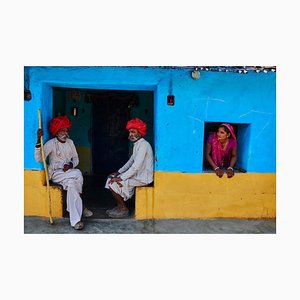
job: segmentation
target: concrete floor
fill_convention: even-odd
[[[101,219],[91,218],[84,220],[85,224],[85,228],[80,231],[74,230],[70,225],[68,218],[54,218],[54,225],[50,225],[48,218],[34,217],[24,217],[24,233],[29,234],[116,234],[276,234],[276,220],[230,219],[167,219],[145,220],[135,220],[134,218],[120,219]]]

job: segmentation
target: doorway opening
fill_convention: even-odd
[[[145,138],[151,145],[154,150],[154,135],[153,131],[154,111],[154,91],[119,90],[70,89],[54,87],[53,90],[53,117],[60,115],[67,115],[72,122],[72,126],[70,132],[70,138],[73,140],[77,150],[80,162],[77,168],[80,169],[84,177],[84,181],[82,198],[85,206],[94,212],[93,218],[109,218],[104,211],[115,206],[115,202],[109,190],[104,188],[108,174],[118,170],[127,162],[132,153],[133,143],[128,141],[128,132],[126,129],[126,124],[128,120],[137,117],[147,123],[147,133]],[[126,202],[130,210],[130,217],[134,216],[135,201],[134,197]]]

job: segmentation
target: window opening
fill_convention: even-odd
[[[250,135],[250,124],[236,123],[228,122],[233,126],[235,134],[237,138],[237,153],[238,157],[235,166],[235,172],[240,172],[244,173],[247,169],[248,159],[249,154],[248,154]],[[210,166],[205,157],[205,150],[208,138],[211,133],[217,131],[218,127],[221,123],[225,123],[225,120],[220,122],[205,122],[204,131],[203,155],[203,172],[213,172]]]

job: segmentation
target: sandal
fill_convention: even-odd
[[[75,231],[76,230],[80,230],[84,228],[84,223],[81,221],[77,222],[74,226]]]
[[[88,209],[85,207],[83,210],[83,214],[82,212],[83,217],[89,217],[93,216],[93,212]]]
[[[106,214],[109,215],[111,213],[119,210],[118,206],[115,207],[111,209],[106,210]]]

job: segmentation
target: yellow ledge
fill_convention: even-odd
[[[155,172],[155,178],[154,187],[140,187],[136,189],[136,202],[135,207],[136,219],[163,218],[276,218],[276,173],[256,173],[236,174],[233,178],[229,179],[225,176],[219,179],[215,174],[210,173],[194,174],[189,174],[173,172]],[[24,208],[24,212],[25,216],[48,216],[47,189],[45,185],[45,177],[43,171],[25,171]],[[56,187],[51,187],[52,213],[52,217],[63,217],[63,212],[62,194],[60,189]]]
[[[225,176],[222,178],[217,177],[214,173],[190,174],[171,172],[155,172],[155,178],[154,187],[140,187],[136,189],[136,205],[135,210],[137,219],[160,218],[276,218],[276,174],[272,173],[247,173],[245,174],[237,173],[233,178],[229,179]]]
[[[40,216],[47,217],[49,214],[49,206],[47,196],[47,189],[45,181],[45,176],[44,171],[24,171],[24,216]],[[62,193],[59,187],[50,186],[50,192],[52,215],[54,217],[63,217],[63,212]]]

